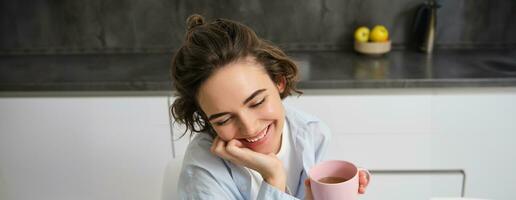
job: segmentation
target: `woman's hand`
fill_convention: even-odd
[[[261,174],[264,180],[272,186],[278,188],[279,190],[284,192],[286,187],[286,173],[283,167],[282,162],[278,159],[274,153],[269,154],[267,155],[260,153],[255,152],[245,147],[239,140],[233,139],[228,142],[224,141],[218,137],[216,137],[211,147],[211,152],[218,156],[222,158],[230,161],[235,164],[244,166],[252,169],[256,171]]]
[[[308,178],[304,180],[305,188],[305,200],[312,200],[314,199],[313,194],[311,188],[310,179]]]
[[[368,173],[364,170],[360,170],[359,173],[359,186],[358,193],[360,194],[364,194],[366,190],[367,186],[369,182],[369,177]],[[305,199],[308,200],[313,200],[313,194],[311,188],[310,181],[309,179],[305,179],[304,183],[305,185]]]
[[[364,170],[360,170],[359,173],[359,191],[358,189],[359,194],[364,194],[366,190],[367,186],[369,182],[369,177],[368,173]]]

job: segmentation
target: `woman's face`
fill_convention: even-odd
[[[284,91],[284,81],[279,84],[275,84],[267,74],[265,68],[252,57],[247,57],[238,61],[229,64],[219,69],[207,79],[199,89],[198,97],[198,101],[201,107],[218,136],[224,141],[228,141],[232,139],[238,139],[248,148],[254,151],[266,154],[278,152],[280,148],[281,138],[284,122],[284,110],[279,93]]]

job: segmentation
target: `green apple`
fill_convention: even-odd
[[[376,25],[372,30],[370,36],[371,41],[376,42],[384,42],[388,41],[389,37],[388,31],[385,26],[380,25]]]
[[[361,42],[367,42],[369,40],[369,36],[370,32],[369,28],[365,27],[366,26],[361,26],[355,30],[354,37],[356,41]]]

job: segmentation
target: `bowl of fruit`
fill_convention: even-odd
[[[391,50],[391,42],[389,38],[389,33],[385,26],[379,25],[375,25],[371,31],[368,27],[362,26],[357,28],[354,33],[354,48],[357,52],[369,55],[381,55],[386,53]]]

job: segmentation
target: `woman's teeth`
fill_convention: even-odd
[[[264,132],[263,130],[262,132],[263,133],[254,138],[248,139],[245,140],[248,142],[253,143],[258,141],[265,137],[268,131],[269,126],[267,126]]]

